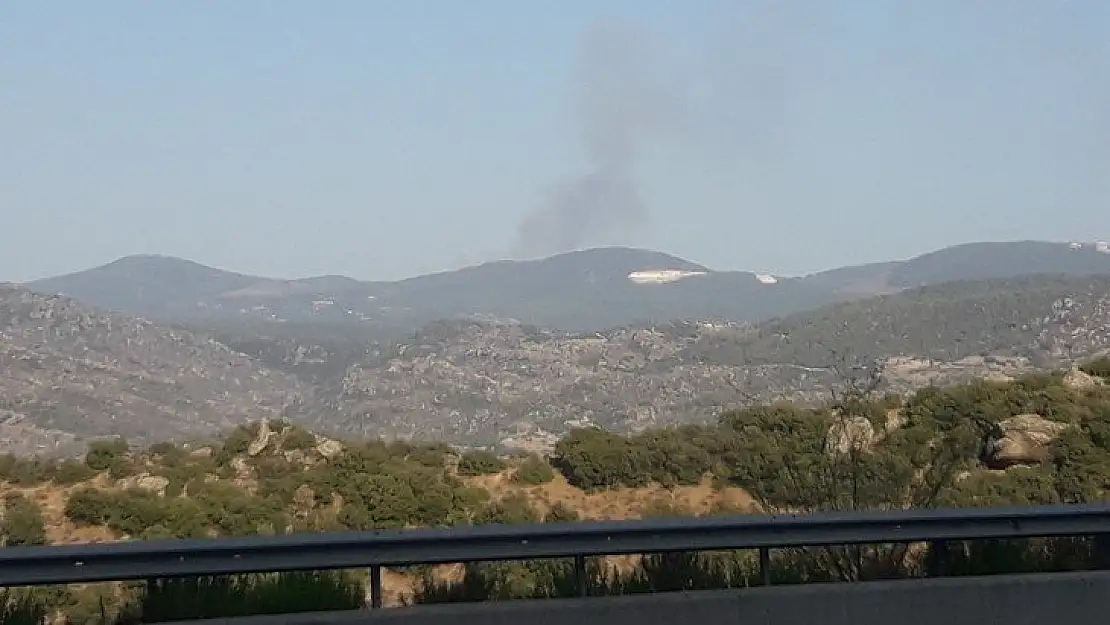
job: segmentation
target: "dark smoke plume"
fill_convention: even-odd
[[[514,256],[538,256],[569,250],[642,227],[651,219],[635,181],[634,166],[646,147],[676,125],[682,106],[677,90],[661,77],[664,67],[643,35],[630,26],[607,23],[595,25],[585,36],[576,76],[577,119],[589,170],[582,175],[556,184],[542,203],[518,224]]]

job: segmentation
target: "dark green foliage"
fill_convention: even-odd
[[[218,507],[224,502],[170,498],[162,498],[152,492],[136,489],[116,492],[104,491],[93,488],[82,488],[70,494],[64,514],[74,523],[80,525],[104,525],[122,534],[139,537],[151,534],[161,537],[202,537],[216,515],[221,515]],[[228,519],[237,519],[230,513]],[[205,505],[212,506],[206,512]]]
[[[0,625],[41,625],[45,622],[48,613],[47,606],[37,597],[30,593],[4,589],[0,589]]]
[[[651,469],[648,449],[634,445],[632,439],[597,428],[574,429],[557,443],[552,458],[553,465],[565,476],[569,483],[585,490],[595,490],[620,486],[635,487],[647,484],[650,480]]]
[[[118,471],[128,459],[129,446],[126,440],[121,438],[91,441],[85,459],[86,466],[95,471]]]
[[[444,468],[446,464],[446,460],[453,452],[452,448],[448,445],[444,443],[426,443],[410,446],[407,450],[406,460],[432,468]]]
[[[92,478],[97,472],[92,469],[85,463],[75,460],[69,459],[64,459],[50,465],[44,472],[45,478],[60,486],[68,486],[76,484]]]
[[[234,457],[245,453],[258,432],[258,425],[246,425],[238,427],[226,436],[215,456],[216,463],[221,466],[226,466]]]
[[[119,619],[120,625],[127,623],[151,623],[184,620],[335,610],[356,610],[364,605],[361,583],[342,573],[305,572],[268,575],[155,580],[148,583],[140,598],[128,613]]]
[[[443,470],[407,460],[407,450],[375,442],[359,446],[352,446],[306,474],[306,483],[321,501],[330,501],[333,495],[339,495],[344,503],[339,520],[343,526],[352,529],[376,529],[399,528],[411,525],[437,526],[455,524],[469,515],[466,489]]]
[[[46,479],[48,463],[38,459],[21,458],[11,454],[2,454],[0,458],[0,480],[7,481],[17,486],[30,486],[40,483]]]
[[[555,472],[552,466],[537,455],[533,454],[528,456],[513,473],[512,479],[515,483],[527,485],[539,485],[552,481],[555,476]]]
[[[499,501],[489,503],[481,507],[475,514],[473,520],[473,524],[512,524],[535,523],[540,521],[540,517],[536,510],[531,506],[526,497],[518,494],[507,497]]]
[[[19,493],[10,493],[4,496],[2,516],[0,514],[0,544],[7,547],[41,545],[46,544],[46,535],[44,519],[40,507]]]
[[[572,522],[581,520],[578,512],[565,504],[558,502],[544,515],[543,522],[546,523]]]
[[[1087,363],[1081,366],[1080,369],[1087,374],[1101,378],[1105,380],[1110,380],[1110,355]]]
[[[464,476],[475,476],[493,474],[497,473],[505,469],[505,463],[493,453],[486,451],[479,450],[464,453],[460,458],[458,464],[458,474]]]
[[[653,482],[668,487],[697,484],[713,469],[712,446],[709,439],[716,434],[698,426],[688,426],[680,428],[648,431],[630,438],[595,428],[574,429],[556,445],[552,459],[553,464],[572,485],[588,490],[622,487],[639,487]]]
[[[308,450],[316,446],[316,439],[312,434],[303,428],[295,426],[291,426],[285,433],[282,440],[282,448],[290,450]]]

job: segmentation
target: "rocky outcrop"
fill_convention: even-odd
[[[267,420],[262,420],[259,424],[257,433],[254,439],[248,444],[247,455],[253,457],[259,455],[262,451],[266,449],[270,442],[273,435],[272,431]]]
[[[124,489],[135,488],[152,492],[162,496],[171,482],[168,478],[161,476],[144,473],[131,477],[122,479],[117,481],[117,487]]]
[[[998,469],[1021,465],[1028,465],[1040,463],[1049,459],[1051,452],[1050,446],[1062,432],[1068,428],[1068,424],[1051,421],[1037,414],[1021,414],[1004,420],[998,423],[987,439],[984,452],[984,462],[988,467]]]
[[[851,417],[835,417],[826,435],[825,446],[826,453],[833,456],[845,455],[853,451],[868,451],[875,441],[876,431],[870,420],[861,416],[853,416]]]
[[[330,458],[342,452],[344,448],[343,444],[338,441],[321,437],[317,437],[317,444],[315,448],[320,455],[326,458]]]
[[[1087,390],[1100,386],[1103,382],[1098,378],[1086,373],[1075,367],[1073,367],[1065,376],[1063,382],[1065,386],[1071,389],[1080,391]]]

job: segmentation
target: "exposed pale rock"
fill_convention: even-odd
[[[852,416],[850,417],[835,417],[833,423],[826,434],[825,451],[831,455],[844,455],[854,450],[864,451],[869,450],[875,439],[875,429],[872,423],[867,418],[860,416]]]
[[[254,439],[248,446],[247,455],[252,457],[260,454],[269,445],[273,433],[267,420],[263,420],[259,422],[258,432]]]
[[[332,457],[342,452],[344,448],[341,442],[329,439],[324,439],[316,445],[316,451],[321,455],[327,458]]]
[[[136,488],[156,493],[160,495],[164,495],[166,489],[170,483],[169,479],[165,477],[145,473],[116,481],[118,487],[122,489]]]
[[[208,446],[204,446],[191,451],[190,454],[191,456],[201,458],[208,457],[212,456],[213,452],[212,448]]]
[[[1070,425],[1049,420],[1037,414],[1022,414],[1000,421],[988,438],[985,451],[985,458],[987,465],[993,468],[1004,468],[1017,465],[1027,465],[1043,462],[1050,458],[1050,445]]]
[[[1078,369],[1073,367],[1065,376],[1063,382],[1065,386],[1074,390],[1088,390],[1101,385],[1101,380]]]

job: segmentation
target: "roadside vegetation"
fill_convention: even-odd
[[[556,522],[599,517],[549,496],[554,488],[573,489],[582,500],[612,494],[675,493],[684,488],[747,494],[745,507],[720,499],[697,510],[678,498],[657,497],[621,517],[787,511],[804,512],[1072,503],[1104,500],[1110,483],[1110,358],[1071,371],[923,390],[904,398],[877,395],[879,371],[865,371],[817,408],[779,402],[727,411],[713,424],[653,430],[626,437],[597,429],[573,430],[548,454],[506,459],[484,451],[457,452],[446,445],[377,441],[341,444],[279,421],[237,428],[221,441],[187,447],[164,443],[137,450],[121,439],[96,442],[82,461],[0,457],[0,479],[4,484],[0,539],[4,546],[40,545],[96,532],[105,539],[179,538],[502,523]],[[366,599],[364,572],[244,576],[233,578],[8,590],[0,595],[0,623],[30,623],[61,615],[69,623],[124,623],[360,607]],[[943,560],[929,545],[890,545],[774,551],[771,575],[775,583],[919,576],[928,570],[959,574],[1088,568],[1106,565],[1094,539],[1043,539],[951,546]],[[408,588],[396,601],[433,602],[567,596],[578,593],[570,561],[423,566],[388,573]],[[758,583],[758,556],[747,551],[599,559],[588,562],[590,594],[735,587]]]

